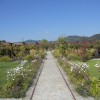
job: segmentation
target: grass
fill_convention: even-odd
[[[99,79],[100,77],[100,73],[96,67],[95,66],[95,65],[98,61],[100,64],[100,60],[88,60],[86,63],[88,64],[90,68],[89,69],[89,74],[93,77],[95,77]]]
[[[6,74],[7,76],[6,72],[7,74],[7,69],[14,68],[20,63],[19,61],[15,61],[13,62],[0,62],[0,86],[3,86],[7,83]]]

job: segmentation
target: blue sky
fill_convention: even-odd
[[[70,35],[89,36],[93,35],[97,33],[100,33],[100,0],[0,0],[0,40],[4,40],[12,42],[19,41],[27,40],[28,39],[39,40],[44,38],[48,40],[55,40],[61,35],[67,36]]]

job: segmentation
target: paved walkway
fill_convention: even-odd
[[[34,93],[33,98],[32,100],[74,100],[67,86],[66,85],[66,84],[63,79],[55,62],[51,53],[51,52],[48,51],[47,54],[47,60],[45,61],[43,69],[39,79],[38,83],[36,87],[36,89]]]

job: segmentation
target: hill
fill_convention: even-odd
[[[92,36],[89,38],[92,40],[100,40],[100,34],[96,34]]]
[[[100,40],[100,34],[96,34],[90,37],[82,36],[70,36],[66,37],[66,40],[69,42],[75,42],[79,41],[77,42],[84,40],[89,41]],[[42,41],[40,40],[27,40],[22,42],[26,43],[34,43]],[[50,41],[49,40],[49,42],[50,42]],[[53,42],[53,41],[52,40],[52,42]]]
[[[70,36],[66,37],[67,41],[70,42],[75,42],[85,40],[89,41],[100,40],[100,34],[96,34],[90,37],[82,36],[84,37],[80,36]]]
[[[22,42],[26,43],[30,44],[28,43],[33,43],[40,42],[40,40],[27,40]]]

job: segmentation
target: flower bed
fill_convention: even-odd
[[[7,69],[7,77],[6,75],[7,82],[4,86],[3,84],[3,87],[0,87],[0,97],[5,98],[13,98],[11,97],[16,98],[24,97],[27,91],[27,90],[31,84],[34,77],[35,77],[38,70],[41,64],[41,63],[40,59],[39,61],[37,60],[29,62],[26,60],[22,61],[21,62],[21,63],[14,68]]]
[[[76,91],[81,95],[86,97],[89,96],[93,96],[99,100],[98,98],[100,97],[100,79],[99,79],[96,77],[91,76],[91,74],[89,72],[91,67],[85,63],[77,61],[78,62],[73,61],[69,61],[64,58],[64,59],[61,60],[61,59],[58,60],[60,64],[63,68],[65,72],[66,72],[69,77],[71,82],[74,84],[75,88]],[[94,65],[95,69],[96,67],[99,68],[98,65],[99,67],[99,63],[98,63]]]

